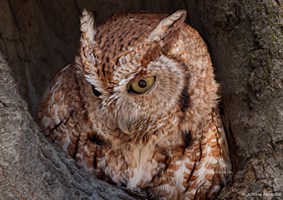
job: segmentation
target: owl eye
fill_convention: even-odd
[[[142,78],[144,79],[135,80],[130,86],[129,91],[137,94],[142,94],[146,92],[150,89],[151,89],[155,81],[155,77],[153,75],[152,77]]]
[[[101,95],[101,93],[97,90],[96,89],[92,84],[92,90],[94,95],[97,96],[97,97]]]

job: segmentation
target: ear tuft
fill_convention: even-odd
[[[84,9],[82,13],[82,15],[80,19],[81,26],[80,27],[81,31],[80,46],[80,52],[79,50],[80,56],[80,60],[82,64],[83,68],[83,70],[86,74],[90,74],[94,72],[95,67],[96,63],[96,59],[93,51],[93,47],[95,44],[95,36],[97,32],[96,27],[95,29],[94,18],[93,13],[89,12]]]
[[[87,40],[89,42],[94,42],[94,39],[97,31],[95,27],[94,21],[94,16],[92,12],[88,12],[85,8],[82,13],[82,15],[80,19],[80,24],[81,36],[81,40]]]
[[[184,10],[179,10],[177,11],[168,17],[160,21],[160,22],[157,26],[151,33],[149,37],[149,40],[152,41],[156,41],[162,39],[165,35],[166,31],[171,27],[177,22],[184,22],[186,18],[187,12]]]

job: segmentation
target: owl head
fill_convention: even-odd
[[[196,31],[184,23],[186,16],[186,11],[178,11],[169,16],[160,14],[148,13],[127,13],[115,15],[109,18],[102,24],[95,27],[93,14],[84,10],[81,19],[81,33],[79,57],[77,61],[86,81],[90,86],[89,97],[100,103],[95,104],[93,109],[97,110],[112,119],[123,133],[132,137],[153,130],[156,122],[172,123],[193,132],[215,105],[217,86],[214,80],[210,58],[205,45]],[[179,123],[184,120],[187,123]]]

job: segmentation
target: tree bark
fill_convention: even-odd
[[[254,0],[250,1],[224,0],[209,1],[201,0],[191,0],[191,4],[196,6],[195,17],[201,20],[204,32],[216,69],[217,77],[221,83],[222,101],[224,117],[224,123],[229,141],[234,170],[235,174],[233,184],[222,192],[218,199],[283,199],[283,193],[283,6],[282,1]]]
[[[122,190],[114,186],[112,186],[91,176],[86,172],[77,168],[73,159],[68,157],[61,149],[50,144],[40,131],[34,122],[27,108],[27,104],[22,99],[18,92],[18,84],[14,81],[9,68],[0,53],[0,83],[1,87],[0,94],[0,170],[0,200],[19,199],[50,200],[69,199],[123,199],[133,200],[134,198],[129,196]]]
[[[109,15],[120,11],[135,10],[146,10],[170,13],[179,9],[186,9],[188,13],[188,22],[198,30],[208,45],[216,71],[216,76],[221,85],[221,92],[222,100],[220,104],[231,153],[233,164],[234,178],[231,184],[220,193],[219,199],[283,199],[283,33],[283,0],[261,0],[257,1],[225,0],[206,1],[202,0],[145,0],[141,1],[105,0],[60,0],[56,1],[18,0],[0,0],[0,51],[8,61],[9,66],[4,60],[0,52],[0,199],[141,199],[145,197],[141,194],[134,194],[128,195],[122,190],[98,180],[77,168],[73,160],[66,156],[59,147],[55,147],[47,141],[34,122],[30,114],[35,115],[38,102],[50,80],[63,66],[71,62],[77,53],[79,42],[79,17],[81,10],[85,8],[96,12],[98,22],[102,21]]]

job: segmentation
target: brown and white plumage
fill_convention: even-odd
[[[127,188],[145,190],[151,198],[158,199],[213,199],[229,176],[230,165],[229,154],[224,132],[217,107],[217,97],[218,84],[214,81],[213,69],[207,48],[203,41],[196,31],[184,22],[186,11],[178,11],[170,16],[155,13],[137,12],[114,15],[96,28],[92,14],[84,10],[81,19],[81,37],[79,54],[74,63],[69,65],[59,72],[52,82],[46,94],[43,98],[39,114],[39,123],[46,134],[55,142],[60,144],[80,165],[90,171],[97,177]],[[147,82],[145,87],[150,86],[145,92],[133,89],[135,83]]]

